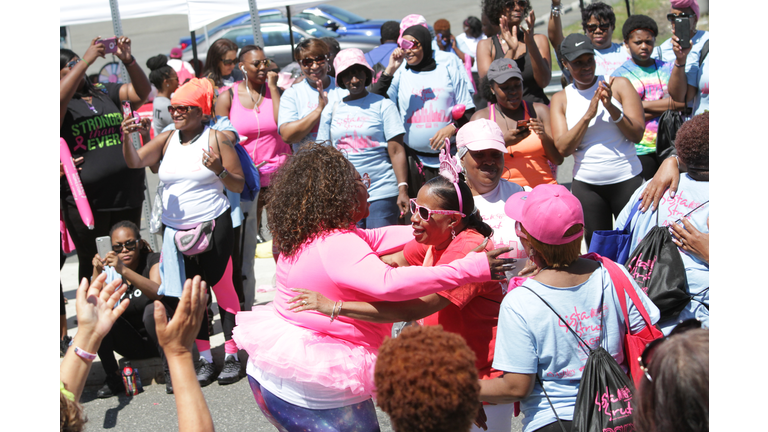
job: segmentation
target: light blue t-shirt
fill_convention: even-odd
[[[299,83],[292,86],[285,91],[281,97],[277,121],[278,133],[283,124],[299,120],[303,118],[318,107],[318,93],[316,88],[308,84],[307,80],[305,79]],[[345,97],[348,92],[336,86],[334,78],[329,76],[331,81],[328,87],[324,89],[328,96],[328,105],[332,104],[336,97]],[[317,124],[305,138],[312,140],[316,140],[318,128]],[[292,146],[292,150],[296,152],[300,144],[295,142]],[[340,92],[344,94],[340,96]]]
[[[698,68],[699,55],[704,44],[709,38],[709,31],[698,30],[692,39],[692,48],[686,59],[686,63],[685,70],[688,84],[696,82],[697,70],[693,70]],[[666,62],[676,62],[671,39],[669,39],[654,49],[651,56],[651,58],[660,59]],[[661,50],[661,56],[658,54]]]
[[[456,54],[437,50],[433,50],[433,56],[438,64],[443,63],[448,67],[456,71],[457,75],[463,80],[471,95],[472,95],[476,92],[471,84],[470,78],[462,61]],[[403,65],[400,69],[404,69]]]
[[[418,152],[435,154],[434,157],[419,156],[422,163],[427,166],[435,168],[439,167],[438,152],[430,147],[429,141],[437,131],[452,122],[451,109],[458,104],[464,104],[467,110],[475,107],[466,82],[462,78],[460,73],[437,60],[437,67],[431,71],[416,72],[401,66],[395,73],[387,95],[398,107],[405,130],[404,140],[407,145]],[[447,53],[443,54],[448,55],[457,56]]]
[[[379,95],[369,93],[363,98],[347,102],[338,100],[324,108],[320,122],[317,137],[321,141],[330,140],[336,148],[342,151],[360,174],[368,173],[371,179],[371,185],[369,189],[369,202],[399,195],[397,181],[388,152],[388,141],[397,136],[405,133],[401,118],[393,102]]]
[[[700,114],[709,109],[709,63],[710,57],[708,54],[702,63],[701,67],[698,66],[698,63],[692,67],[692,73],[695,69],[695,81],[691,82],[689,80],[688,84],[697,87],[698,91],[694,100],[693,112],[694,116]]]
[[[582,284],[568,288],[551,287],[530,279],[508,293],[502,302],[499,316],[493,368],[507,372],[539,375],[560,419],[572,420],[577,395],[588,352],[555,314],[539,298],[524,287],[530,288],[545,300],[592,349],[602,346],[621,364],[624,359],[623,341],[626,327],[620,304],[608,272],[602,265]],[[521,401],[523,432],[530,432],[557,421],[539,383],[535,382],[531,395]],[[629,280],[641,300],[653,323],[659,320],[659,311],[636,284],[622,266],[618,266]],[[629,296],[625,294],[631,331],[635,333],[645,328],[645,323]]]
[[[631,57],[625,47],[621,44],[613,42],[610,48],[594,49],[596,66],[595,73],[596,76],[607,75],[611,75],[619,67],[627,61],[631,59]]]
[[[632,232],[630,250],[634,250],[647,233],[656,225],[656,216],[658,212],[660,226],[668,226],[709,200],[709,183],[705,181],[695,181],[687,174],[681,174],[677,192],[674,198],[669,198],[669,189],[665,192],[660,201],[656,211],[636,212],[632,222]],[[700,318],[704,326],[708,327],[709,311],[701,302],[709,306],[709,268],[708,264],[678,248],[685,267],[689,292],[694,298],[678,316],[663,321],[659,324],[663,333],[668,334],[680,320],[691,318]],[[706,203],[690,215],[690,220],[700,232],[706,233],[710,232],[707,223],[710,205]],[[616,220],[616,226],[622,228],[626,225],[629,214],[648,183],[644,183],[633,195]]]

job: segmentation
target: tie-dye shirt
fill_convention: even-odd
[[[659,60],[655,60],[655,64],[651,66],[643,67],[636,65],[632,60],[628,60],[615,71],[611,76],[626,77],[637,91],[642,101],[655,101],[660,100],[669,96],[668,89],[668,85],[671,74],[673,63],[666,63]],[[642,140],[635,144],[636,150],[638,155],[642,155],[654,153],[656,148],[656,139],[658,130],[659,116],[650,120],[646,121],[645,131]]]

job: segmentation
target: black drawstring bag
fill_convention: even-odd
[[[577,338],[582,349],[589,352],[588,356],[582,375],[574,409],[571,432],[634,431],[633,413],[634,409],[633,400],[634,387],[627,375],[616,361],[599,343],[597,349],[592,349],[551,306],[540,296],[529,288],[523,286],[542,300],[558,317],[572,334]],[[566,431],[550,400],[539,377],[536,377],[540,384],[560,426]],[[601,327],[604,331],[603,315],[601,313]],[[630,323],[626,323],[628,329]]]
[[[666,159],[672,151],[675,145],[676,133],[685,121],[683,114],[681,112],[672,110],[667,110],[659,117],[658,130],[656,140],[656,153],[661,161],[662,160]]]
[[[668,227],[658,226],[658,218],[659,210],[656,211],[657,225],[650,230],[636,247],[626,262],[625,266],[638,285],[648,296],[658,308],[662,319],[670,318],[676,316],[691,300],[689,293],[685,267],[678,249],[674,243]],[[684,216],[686,217],[709,201],[707,201]]]

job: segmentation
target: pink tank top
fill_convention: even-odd
[[[274,117],[271,94],[269,88],[265,88],[265,94],[260,106],[254,109],[247,109],[240,103],[238,91],[241,80],[232,85],[232,98],[229,119],[237,131],[242,141],[240,143],[246,150],[255,164],[266,160],[266,164],[259,168],[261,184],[262,188],[269,186],[271,174],[286,160],[291,151],[290,146],[285,143],[278,133],[278,129]]]
[[[508,152],[504,157],[505,168],[502,178],[522,186],[528,186],[532,188],[540,184],[557,184],[539,136],[535,133],[531,132],[528,137],[514,145],[506,145]],[[495,104],[488,104],[490,120],[496,122]],[[522,101],[525,112],[525,121],[530,119],[528,102]]]

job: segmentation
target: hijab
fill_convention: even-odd
[[[423,57],[420,63],[413,66],[406,64],[406,68],[418,72],[436,70],[436,63],[433,57],[433,52],[431,44],[432,39],[428,29],[420,25],[415,25],[408,28],[403,32],[403,36],[411,36],[419,42],[422,48],[423,53]]]

